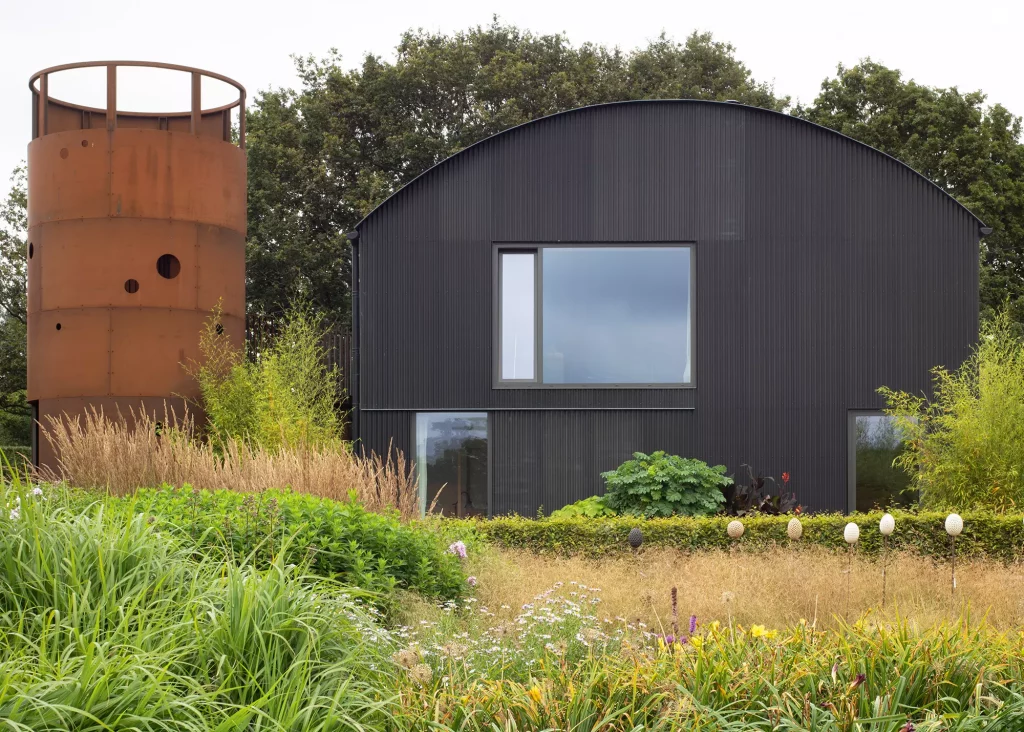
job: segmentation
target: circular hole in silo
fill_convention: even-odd
[[[60,331],[62,327],[61,323],[58,322],[56,325],[56,330]]]
[[[157,271],[160,276],[166,279],[174,279],[180,272],[180,262],[173,254],[164,254],[157,259]]]
[[[124,288],[127,293],[132,294],[138,292],[139,288],[139,284],[137,280],[133,279],[127,279],[124,284]]]
[[[32,242],[30,242],[29,245],[28,251],[28,255],[30,259],[33,257],[34,253],[34,246]]]
[[[88,147],[88,140],[84,139],[81,142],[81,144],[83,148]]]
[[[217,323],[215,330],[217,334],[218,335],[222,335],[224,331],[224,327],[221,323]]]
[[[67,148],[62,148],[60,151],[60,156],[62,159],[66,159],[68,157],[69,153]]]

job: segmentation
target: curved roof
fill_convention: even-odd
[[[873,147],[832,129],[793,115],[731,101],[718,101],[694,99],[656,99],[652,100],[629,100],[590,105],[551,114],[508,128],[474,143],[435,164],[409,181],[370,211],[356,226],[357,230],[372,216],[414,184],[468,151],[493,144],[513,131],[540,124],[551,119],[608,108],[619,107],[627,105],[663,105],[686,104],[715,105],[776,116],[828,133],[874,153],[899,165],[938,191],[973,218],[981,226],[985,226],[984,222],[963,204],[928,178],[900,160]]]

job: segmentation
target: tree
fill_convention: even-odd
[[[300,294],[335,322],[348,323],[350,250],[343,234],[390,194],[439,161],[488,136],[539,117],[582,106],[618,100],[654,98],[730,99],[783,111],[789,98],[776,98],[771,85],[756,82],[728,44],[714,41],[710,34],[692,34],[682,44],[662,36],[645,47],[628,53],[592,44],[573,46],[563,34],[537,36],[496,20],[490,25],[450,35],[411,31],[402,36],[394,63],[369,54],[355,70],[344,70],[337,52],[322,60],[311,57],[295,59],[302,85],[301,91],[271,90],[258,95],[248,117],[249,173],[248,297],[250,317],[277,317],[292,298]]]
[[[27,358],[27,314],[26,291],[27,255],[27,193],[25,166],[19,166],[12,172],[10,192],[0,205],[0,444],[14,442],[26,446],[30,438],[31,412],[26,400]]]
[[[798,107],[794,113],[866,143],[906,163],[963,203],[994,231],[982,241],[980,307],[984,319],[991,319],[1009,297],[1011,314],[1016,323],[1024,323],[1024,146],[1021,142],[1022,121],[998,104],[985,108],[985,95],[979,91],[963,94],[955,88],[931,88],[903,78],[900,72],[867,59],[850,69],[839,65],[836,76],[823,81],[820,94],[810,107]]]

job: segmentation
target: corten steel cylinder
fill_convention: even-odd
[[[236,348],[244,343],[246,197],[245,90],[236,82],[211,72],[164,64],[116,61],[72,64],[39,71],[29,81],[33,102],[33,139],[28,148],[28,396],[36,415],[35,463],[56,467],[54,451],[37,430],[50,428],[51,419],[79,415],[93,406],[114,417],[144,410],[163,421],[166,405],[181,417],[185,400],[198,397],[198,388],[187,367],[199,359],[199,331],[219,301],[223,305],[222,326]],[[126,66],[163,67],[192,75],[191,109],[183,112],[137,113],[117,109],[117,69]],[[107,69],[107,107],[99,110],[49,97],[49,78],[66,69],[98,66]],[[238,90],[238,100],[219,108],[201,109],[201,79],[204,75],[230,84]],[[238,108],[238,141],[232,141],[231,111]]]

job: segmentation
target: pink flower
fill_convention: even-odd
[[[474,576],[470,576],[468,577],[467,578],[467,584],[469,584],[469,586],[474,587],[477,585],[477,578]]]
[[[447,551],[463,559],[467,558],[467,552],[465,544],[461,541],[456,541],[449,546]]]

